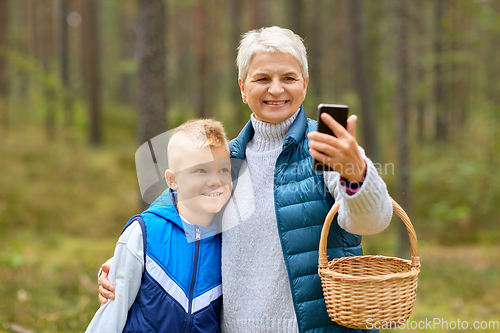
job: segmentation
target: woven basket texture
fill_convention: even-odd
[[[409,318],[415,302],[418,276],[420,269],[420,265],[416,235],[408,216],[396,202],[392,200],[394,209],[404,222],[410,237],[412,261],[393,257],[379,256],[363,256],[345,257],[328,261],[326,255],[326,243],[331,222],[340,205],[340,201],[334,205],[327,216],[323,227],[320,244],[319,267],[318,271],[321,278],[327,311],[332,320],[343,326],[351,328],[371,328],[375,322],[388,323],[395,325],[403,324]]]

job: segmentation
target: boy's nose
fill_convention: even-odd
[[[220,176],[219,172],[216,172],[212,174],[211,175],[208,182],[208,186],[212,187],[213,186],[222,187],[222,185]]]

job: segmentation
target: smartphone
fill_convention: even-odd
[[[344,105],[330,104],[318,104],[318,125],[317,130],[319,132],[335,136],[333,132],[321,119],[321,114],[325,112],[332,116],[335,120],[345,128],[347,127],[348,106]],[[330,167],[315,159],[313,163],[313,171],[333,171]]]

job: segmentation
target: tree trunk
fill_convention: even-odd
[[[40,47],[42,36],[41,32],[39,28],[40,24],[39,13],[39,9],[40,3],[36,0],[29,0],[29,13],[30,18],[29,18],[31,34],[30,42],[31,52],[32,57],[38,61],[41,61],[42,56],[40,51],[41,47]]]
[[[42,20],[37,22],[41,25],[36,28],[40,29],[42,36],[41,43],[38,45],[40,53],[44,76],[42,87],[45,100],[45,124],[46,136],[49,141],[53,141],[55,138],[55,126],[56,112],[57,108],[55,87],[50,79],[51,73],[51,68],[50,63],[54,56],[55,39],[54,32],[54,17],[52,7],[50,4],[42,3],[41,7],[38,7]]]
[[[30,1],[15,1],[11,6],[9,17],[17,18],[15,20],[16,30],[21,29],[23,38],[15,38],[10,47],[27,56],[30,56],[30,46],[29,37],[31,32],[29,23],[30,17]],[[29,75],[27,71],[19,67],[10,75],[12,75],[11,81],[14,76],[19,77],[17,88],[10,91],[11,96],[17,100],[27,101],[28,99]],[[7,31],[13,28],[7,27]]]
[[[424,121],[426,105],[425,99],[426,97],[426,90],[424,87],[426,75],[425,65],[423,60],[424,56],[422,45],[420,45],[419,50],[416,50],[417,54],[416,59],[416,75],[417,89],[415,106],[416,108],[416,112],[417,142],[424,142],[425,138],[425,125]],[[423,36],[425,33],[423,25],[425,25],[421,22],[418,22],[417,25],[416,32],[418,36]]]
[[[257,29],[261,28],[265,26],[266,18],[266,5],[269,6],[269,1],[264,0],[247,0],[248,8],[250,29]]]
[[[411,208],[411,195],[409,149],[409,135],[408,131],[410,98],[409,75],[408,44],[408,23],[409,19],[406,0],[397,0],[396,5],[396,68],[397,74],[396,87],[396,98],[398,142],[398,162],[399,166],[398,183],[399,188],[398,193],[398,199],[401,206],[405,209],[408,214]],[[410,247],[409,237],[404,224],[398,224],[399,238],[398,255],[404,257]]]
[[[165,36],[165,10],[163,0],[140,0],[138,11],[137,40],[137,49],[139,64],[139,89],[138,96],[139,110],[138,133],[138,144],[139,146],[167,130],[166,107],[165,55],[166,57]],[[142,209],[147,208],[147,205],[141,197],[140,203]]]
[[[206,27],[205,23],[207,6],[205,5],[206,0],[198,0],[195,17],[196,35],[197,42],[196,45],[196,54],[198,73],[196,82],[198,91],[196,98],[197,98],[197,112],[199,118],[207,118],[207,70],[207,41],[208,35],[206,32]]]
[[[94,0],[84,1],[83,16],[83,45],[84,67],[88,104],[89,117],[90,121],[89,134],[89,141],[94,146],[99,146],[102,142],[101,115],[100,77],[99,64],[100,57],[99,44],[98,11],[99,2]]]
[[[351,36],[350,48],[351,48],[352,67],[354,75],[354,84],[358,94],[361,106],[360,113],[363,137],[363,145],[369,157],[375,162],[380,162],[379,150],[377,142],[377,128],[375,122],[375,117],[373,107],[373,93],[366,52],[366,44],[363,29],[363,17],[362,2],[359,0],[349,0],[347,3],[348,8]]]
[[[241,22],[242,12],[242,2],[240,1],[229,0],[230,11],[231,33],[231,60],[235,62],[237,57],[237,47],[239,43],[242,32],[243,34]],[[233,81],[230,85],[232,100],[234,106],[235,114],[235,122],[236,126],[240,128],[244,125],[248,118],[246,114],[248,112],[248,108],[242,102],[239,86],[236,84],[237,78],[233,76]],[[243,107],[239,106],[243,105]]]
[[[68,14],[68,0],[59,0],[59,44],[61,80],[64,90],[63,96],[64,122],[67,128],[73,124],[73,114],[72,93],[69,77],[69,48],[67,16]]]
[[[444,105],[445,96],[444,93],[445,85],[442,67],[443,63],[442,59],[443,57],[443,38],[444,0],[435,0],[435,35],[434,43],[435,63],[434,67],[435,77],[435,97],[436,119],[435,126],[436,124],[435,135],[436,141],[446,142],[448,139],[448,123],[447,114]]]
[[[497,22],[496,29],[490,28],[486,35],[485,41],[487,41],[486,55],[484,64],[487,68],[486,72],[485,83],[486,91],[485,98],[489,101],[492,108],[495,108],[493,113],[491,126],[490,127],[490,139],[492,143],[500,139],[500,131],[497,130],[500,126],[500,85],[498,82],[500,75],[500,65],[498,60],[498,56],[500,51],[499,40],[499,31],[500,25],[498,22],[498,18],[500,14],[500,1],[493,1],[488,4],[489,10],[493,13],[492,16],[497,18]],[[466,108],[464,107],[461,114],[462,115],[461,120],[464,125],[467,119]],[[464,83],[470,84],[469,80],[465,79]],[[466,88],[462,91],[470,91],[470,89]],[[463,103],[465,107],[465,101]]]
[[[313,36],[309,42],[310,44],[309,48],[310,70],[310,75],[312,82],[310,79],[310,90],[308,98],[312,98],[312,105],[315,106],[321,102],[322,94],[322,84],[321,79],[322,75],[322,50],[324,46],[322,35],[323,28],[322,27],[322,11],[321,0],[314,0],[313,5],[314,20],[312,24],[311,36]]]
[[[5,51],[8,45],[7,41],[8,31],[8,1],[0,1],[0,128],[2,128],[4,133],[8,127],[9,118],[8,113],[8,107],[7,103],[8,93],[7,66],[7,61]]]
[[[175,105],[179,104],[183,107],[190,109],[195,108],[196,90],[191,88],[196,84],[192,81],[193,74],[192,65],[194,56],[191,48],[192,42],[192,17],[190,9],[187,4],[183,2],[175,1],[173,4],[173,13],[172,18],[174,22],[172,29],[169,33],[175,41],[174,47],[175,57],[174,79],[175,83],[169,87],[169,103]]]
[[[132,2],[122,2],[120,10],[120,27],[121,37],[120,35],[121,60],[126,62],[133,61],[135,56],[135,46],[136,44],[134,26],[135,28],[134,16],[133,18],[132,10],[130,9]],[[127,68],[121,75],[119,90],[119,100],[123,103],[128,105],[136,102],[134,85],[133,84],[133,74],[128,69],[128,65]]]
[[[289,14],[289,23],[290,29],[294,31],[297,34],[302,37],[303,31],[303,18],[302,20],[303,14],[303,0],[288,0],[285,6],[287,7]]]

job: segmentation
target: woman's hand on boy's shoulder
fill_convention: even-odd
[[[108,262],[107,264],[103,264],[101,268],[102,272],[98,279],[99,289],[99,300],[101,304],[101,306],[107,303],[108,299],[114,300],[113,299],[115,298],[114,289],[114,285],[109,281],[108,276],[111,265]]]

